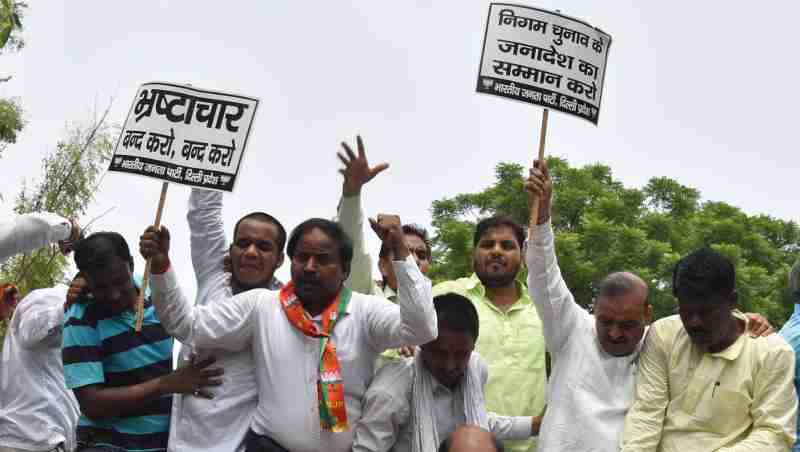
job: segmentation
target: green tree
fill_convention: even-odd
[[[27,8],[27,3],[11,0],[0,0],[0,56],[5,52],[13,52],[18,51],[24,46],[24,42],[19,33],[22,28],[23,11]],[[18,100],[13,98],[0,99],[0,157],[8,145],[16,142],[17,134],[24,128],[23,110]],[[0,83],[6,82],[12,77],[0,75]]]
[[[17,214],[45,211],[55,212],[66,218],[78,218],[84,215],[94,196],[113,150],[114,130],[106,121],[107,109],[100,118],[88,124],[72,124],[67,126],[65,137],[57,143],[54,150],[43,159],[41,180],[31,183],[25,183],[16,198],[14,210]],[[61,254],[57,246],[53,245],[25,254],[13,257],[0,266],[0,281],[11,281],[17,284],[23,296],[33,289],[51,287],[60,282],[66,282],[64,273],[68,266],[67,258]],[[5,325],[0,324],[0,345],[5,332]]]
[[[566,282],[580,304],[588,306],[592,303],[598,282],[611,271],[630,270],[649,282],[656,318],[672,314],[677,304],[671,292],[672,269],[679,258],[704,245],[711,246],[732,259],[737,269],[740,306],[746,310],[762,313],[776,326],[781,325],[792,311],[792,303],[786,285],[788,271],[800,246],[800,231],[797,224],[763,215],[749,216],[736,207],[720,202],[700,202],[700,191],[665,177],[652,178],[642,189],[626,187],[613,177],[611,169],[607,165],[596,164],[572,168],[565,159],[550,157],[548,161],[555,189],[553,218],[558,258]],[[461,277],[471,272],[472,233],[479,218],[501,213],[510,215],[525,226],[529,217],[528,199],[522,188],[525,167],[512,163],[498,163],[493,185],[478,193],[460,194],[433,202],[434,262],[430,274],[435,281]]]

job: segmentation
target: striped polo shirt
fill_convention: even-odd
[[[104,306],[96,302],[74,303],[66,313],[63,334],[62,355],[67,388],[74,389],[90,385],[101,384],[105,387],[119,387],[135,385],[172,372],[172,357],[173,341],[162,326],[148,297],[145,303],[144,322],[140,334],[135,332],[136,313],[130,309],[114,315]],[[172,395],[165,395],[146,404],[137,412],[126,416],[93,421],[82,414],[79,423],[79,429],[88,427],[110,431],[110,444],[131,451],[164,451],[167,447]]]

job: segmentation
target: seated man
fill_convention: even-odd
[[[796,432],[797,400],[793,383],[795,358],[791,347],[778,335],[754,338],[745,333],[749,319],[734,309],[737,299],[734,267],[728,259],[709,248],[703,248],[678,261],[673,274],[673,291],[678,300],[679,314],[661,319],[651,326],[640,357],[639,372],[636,378],[635,399],[626,417],[621,444],[622,452],[647,451],[717,451],[726,452],[753,451],[788,452],[794,444]]]
[[[505,450],[502,442],[501,442],[489,432],[477,426],[462,425],[457,428],[455,432],[441,443],[438,452],[504,452]]]
[[[633,400],[633,386],[642,342],[652,317],[652,308],[648,300],[648,286],[641,278],[629,272],[615,272],[605,277],[599,284],[593,315],[577,304],[561,274],[555,250],[555,236],[551,223],[552,184],[546,163],[536,161],[525,187],[541,201],[534,237],[527,249],[528,283],[532,298],[543,324],[545,341],[553,363],[548,395],[549,404],[543,420],[539,440],[539,450],[545,452],[567,450],[574,452],[617,452],[626,414]],[[771,328],[762,316],[748,313],[751,334],[771,334]]]
[[[64,316],[63,305],[67,290],[67,286],[61,285],[52,288],[33,290],[19,304],[10,323],[4,339],[0,369],[0,451],[39,451],[74,450],[76,446],[75,431],[79,414],[78,403],[71,391],[66,388],[61,356],[61,339]]]
[[[433,289],[434,295],[452,292],[465,296],[473,302],[479,314],[481,329],[485,332],[477,342],[476,349],[486,361],[489,367],[489,379],[486,386],[486,402],[488,410],[514,416],[540,416],[545,411],[546,387],[545,345],[542,324],[525,285],[519,283],[517,277],[522,267],[522,251],[525,240],[525,232],[513,218],[499,214],[477,222],[473,236],[472,266],[475,273],[471,276],[437,284]],[[504,447],[511,452],[530,452],[536,450],[536,437],[522,441],[504,440]]]
[[[146,299],[143,327],[139,334],[134,331],[136,316],[134,308],[139,292],[132,275],[133,261],[127,244],[120,234],[100,231],[75,244],[75,263],[85,278],[91,301],[86,296],[72,304],[65,316],[62,353],[66,386],[72,389],[80,405],[82,415],[79,423],[78,436],[82,446],[95,446],[91,450],[120,449],[140,451],[166,451],[172,393],[201,394],[202,387],[220,384],[213,378],[221,374],[221,370],[206,370],[210,360],[172,371],[172,340],[161,325],[150,302]]]
[[[393,362],[386,365],[377,373],[364,397],[363,416],[356,427],[353,451],[402,452],[433,451],[438,447],[441,438],[446,438],[461,424],[469,424],[489,429],[501,439],[525,439],[538,432],[539,418],[525,417],[504,417],[486,412],[483,389],[488,377],[487,365],[473,349],[479,330],[478,314],[471,301],[460,295],[449,293],[435,297],[434,304],[438,321],[438,339],[421,346],[421,351],[412,359]]]
[[[376,225],[384,242],[393,249],[396,259],[393,264],[399,283],[398,303],[394,304],[382,298],[354,293],[342,285],[350,270],[353,249],[350,240],[336,223],[315,217],[294,228],[288,242],[287,253],[291,260],[291,281],[279,291],[256,289],[214,300],[203,306],[192,306],[181,293],[169,260],[169,232],[164,226],[157,233],[151,227],[144,233],[140,246],[143,257],[152,259],[153,300],[160,317],[169,330],[188,337],[197,348],[207,347],[234,351],[251,349],[255,363],[259,394],[259,402],[246,441],[247,451],[275,450],[278,446],[294,452],[346,452],[352,448],[353,430],[362,414],[362,398],[373,375],[375,358],[384,350],[405,344],[418,345],[436,338],[436,315],[433,307],[430,282],[419,272],[404,241],[400,224]]]

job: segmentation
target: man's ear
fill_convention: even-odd
[[[653,309],[651,304],[650,303],[646,303],[645,308],[645,312],[644,316],[646,325],[650,325],[652,323],[653,317]]]
[[[282,266],[285,259],[285,254],[284,252],[280,252],[277,259],[276,264],[275,270],[276,270]]]

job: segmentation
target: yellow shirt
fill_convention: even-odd
[[[475,274],[470,277],[436,284],[433,289],[434,296],[454,292],[471,299],[479,314],[479,336],[475,349],[489,365],[489,376],[485,391],[487,410],[505,416],[537,416],[542,414],[546,401],[545,388],[546,384],[545,345],[541,321],[530,298],[527,288],[521,285],[517,286],[522,297],[505,312],[494,306],[485,294],[485,289]],[[505,441],[506,450],[512,452],[536,451],[536,443],[534,439],[520,441]]]
[[[621,443],[622,452],[646,451],[675,452],[699,451],[740,452],[748,451],[769,452],[790,451],[796,436],[797,399],[793,383],[795,358],[792,348],[778,335],[755,338],[744,332],[729,348],[717,353],[705,353],[692,343],[679,317],[675,315],[659,320],[650,328],[636,378],[635,400],[627,415]],[[746,323],[745,316],[735,310],[734,315]]]

